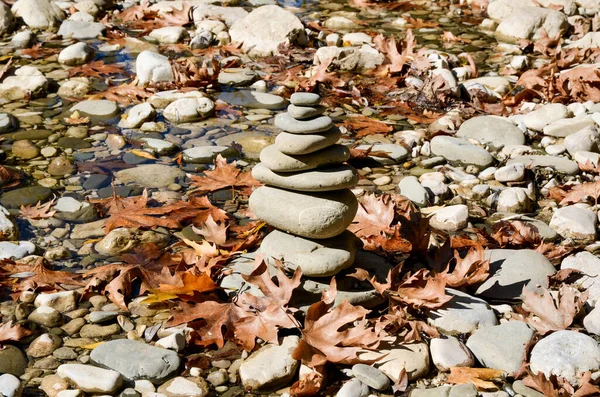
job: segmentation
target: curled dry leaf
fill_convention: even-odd
[[[33,332],[25,328],[18,324],[13,325],[12,321],[0,324],[0,344],[7,341],[17,341],[32,334]]]
[[[19,169],[14,167],[0,165],[0,186],[4,188],[9,188],[18,185],[24,178],[23,172]]]
[[[457,384],[471,383],[475,385],[478,390],[491,390],[498,389],[498,386],[491,381],[493,380],[501,381],[505,373],[505,371],[497,369],[483,368],[456,367],[452,367],[447,382]]]
[[[355,132],[357,138],[363,137],[368,135],[381,134],[386,135],[394,130],[392,126],[365,116],[357,116],[348,118],[344,121],[342,125],[349,131]]]
[[[422,307],[430,309],[435,309],[440,307],[451,300],[452,296],[446,295],[445,291],[446,283],[446,275],[442,273],[433,275],[426,269],[421,269],[412,275],[407,274],[396,289],[390,292],[391,299],[400,302],[418,309]]]
[[[570,190],[560,202],[560,205],[564,205],[569,204],[576,203],[581,201],[585,198],[590,197],[594,200],[597,201],[600,196],[600,180],[595,182],[585,182],[581,184],[572,186]]]
[[[24,218],[33,220],[38,219],[43,219],[50,218],[57,212],[51,209],[55,202],[55,198],[42,205],[39,201],[36,205],[20,206],[20,213]]]
[[[409,65],[414,58],[415,55],[413,51],[416,45],[416,41],[411,29],[406,31],[406,36],[403,41],[403,45],[399,46],[394,37],[387,39],[382,35],[378,35],[374,40],[375,47],[386,56],[387,61],[382,67],[387,70],[389,74],[401,73],[406,65]]]
[[[544,335],[548,332],[567,329],[573,322],[576,315],[578,314],[585,303],[589,295],[587,291],[582,293],[570,286],[563,284],[559,289],[557,297],[555,299],[547,288],[540,288],[541,294],[535,291],[531,291],[524,286],[522,293],[523,309],[529,312],[529,316],[515,315],[535,328],[540,334]]]
[[[208,242],[217,244],[218,245],[224,245],[227,240],[227,232],[228,226],[225,222],[219,223],[215,222],[210,214],[209,214],[207,219],[200,228],[192,227],[192,229],[195,233],[203,236]]]
[[[241,188],[245,194],[250,194],[252,188],[261,184],[253,178],[250,172],[244,172],[237,168],[235,161],[230,164],[228,164],[226,159],[219,154],[215,161],[215,169],[212,171],[205,171],[203,176],[199,176],[188,174],[188,176],[191,180],[192,184],[195,188],[194,193],[199,194],[218,190],[229,187],[234,188]]]
[[[359,204],[358,210],[353,222],[348,229],[360,237],[378,236],[383,232],[394,233],[390,226],[394,220],[395,210],[394,202],[390,198],[390,196],[384,195],[378,197],[374,194],[365,194]]]
[[[293,354],[294,358],[313,368],[323,365],[328,362],[344,364],[353,364],[361,361],[358,356],[359,352],[369,349],[376,348],[380,341],[380,337],[376,333],[373,328],[369,327],[365,317],[370,311],[359,306],[354,306],[346,300],[334,308],[334,303],[337,292],[335,277],[333,278],[329,288],[323,295],[322,299],[310,306],[307,313],[300,343]]]
[[[484,256],[484,249],[482,245],[477,245],[470,249],[465,257],[461,258],[460,254],[456,250],[454,256],[456,263],[451,273],[448,268],[446,271],[446,280],[448,286],[455,288],[481,283],[489,277],[489,268],[490,262]]]

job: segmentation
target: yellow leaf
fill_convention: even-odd
[[[89,239],[85,241],[84,241],[83,245],[89,244],[93,244],[98,242],[102,240],[102,238],[97,238],[93,239]]]
[[[447,380],[450,383],[458,384],[471,383],[475,385],[478,390],[488,390],[499,389],[491,380],[497,379],[500,380],[506,372],[498,369],[482,368],[456,367],[452,367],[451,370],[450,375]]]
[[[141,157],[154,160],[157,158],[153,156],[153,155],[143,150],[135,149],[134,149],[129,152],[139,157]]]
[[[152,292],[145,298],[140,302],[149,305],[154,303],[158,303],[178,298],[179,297],[175,294],[164,292],[161,291],[157,289],[153,290],[151,290]]]
[[[92,350],[104,343],[105,342],[96,342],[98,343],[94,343],[86,345],[81,346],[81,348],[88,349],[88,350]]]

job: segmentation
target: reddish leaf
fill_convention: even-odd
[[[358,352],[374,348],[379,344],[379,337],[372,328],[367,327],[366,315],[370,311],[361,307],[353,306],[346,300],[333,309],[334,298],[337,292],[335,278],[333,278],[328,291],[320,301],[311,305],[306,315],[305,324],[300,343],[292,355],[296,359],[301,359],[304,364],[313,368],[329,362],[345,364],[353,364],[359,362]]]
[[[6,323],[0,324],[0,344],[7,341],[18,341],[25,337],[30,336],[33,332],[25,328],[18,324],[14,325],[12,321]]]
[[[219,154],[215,161],[215,169],[212,171],[204,171],[205,176],[197,176],[188,174],[188,177],[192,180],[192,184],[195,188],[194,193],[204,193],[219,190],[228,187],[242,187],[246,193],[250,193],[250,188],[261,185],[253,178],[250,172],[243,172],[237,168],[235,162],[228,164],[226,159]]]

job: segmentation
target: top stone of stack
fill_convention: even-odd
[[[315,106],[320,104],[321,97],[317,94],[311,93],[306,93],[300,92],[302,93],[295,93],[291,95],[290,99],[291,105],[302,106]]]

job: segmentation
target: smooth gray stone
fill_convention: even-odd
[[[446,294],[451,295],[452,299],[441,307],[429,313],[427,322],[439,329],[443,334],[454,335],[471,333],[477,329],[496,325],[498,322],[495,314],[487,302],[479,298],[474,297],[458,290],[447,288]]]
[[[508,145],[520,145],[525,144],[525,136],[521,130],[506,118],[495,116],[479,116],[470,119],[464,122],[457,131],[456,136],[468,139],[474,139],[485,145],[489,145],[494,148],[499,148]]]
[[[515,163],[521,163],[525,164],[526,168],[531,169],[550,167],[551,168],[558,172],[570,175],[576,175],[579,171],[579,167],[577,163],[566,158],[548,155],[525,155],[516,157],[508,161],[507,165]]]
[[[340,130],[336,127],[327,131],[319,133],[303,135],[296,134],[292,134],[285,132],[280,133],[275,140],[275,146],[283,153],[293,155],[302,155],[312,153],[333,145],[341,138],[342,134]]]
[[[218,94],[218,99],[235,106],[242,106],[250,108],[267,109],[282,109],[286,106],[287,102],[285,99],[277,95],[245,90],[238,91],[222,92]]]
[[[557,271],[547,258],[541,253],[528,249],[515,250],[507,249],[494,249],[485,251],[485,256],[490,262],[490,277],[478,287],[474,294],[488,299],[509,300],[519,300],[524,286],[531,290],[535,290],[538,285],[547,286],[548,282],[547,277]]]
[[[287,110],[289,115],[296,119],[306,119],[322,115],[325,111],[327,109],[323,106],[312,107],[308,106],[298,106],[293,104],[289,104]]]
[[[563,377],[571,384],[576,386],[579,382],[579,375],[587,371],[594,372],[600,370],[600,347],[597,341],[585,334],[569,330],[560,330],[549,335],[540,340],[533,348],[530,355],[530,368],[534,374],[542,372],[548,379],[552,373],[557,376]]]
[[[364,364],[355,364],[352,368],[352,372],[355,377],[372,388],[381,391],[386,389],[389,387],[390,381],[388,377],[384,373],[378,369],[372,366]]]
[[[484,149],[471,143],[465,139],[446,136],[436,136],[431,141],[431,152],[437,156],[441,156],[451,163],[457,163],[461,165],[474,165],[481,168],[486,168],[494,163],[494,158]]]
[[[321,132],[329,130],[334,125],[332,119],[328,116],[320,116],[312,119],[304,120],[296,120],[288,112],[279,114],[275,117],[275,121],[274,123],[276,127],[282,129],[283,131],[295,134],[309,134]]]
[[[161,383],[170,377],[178,370],[180,363],[180,359],[176,352],[165,349],[152,346],[143,342],[121,339],[123,340],[116,340],[108,341],[95,348],[91,353],[90,357],[92,362],[100,366],[111,369],[118,372],[129,380],[146,379],[154,383]]]
[[[334,145],[321,150],[304,155],[291,156],[283,153],[278,150],[275,145],[271,145],[262,150],[260,154],[260,159],[263,164],[271,170],[277,172],[292,172],[310,170],[328,165],[339,164],[347,161],[350,157],[349,149],[345,146],[341,145]]]
[[[291,103],[297,106],[312,106],[317,105],[321,102],[321,98],[318,94],[302,92],[298,92],[291,95],[290,100]]]
[[[498,325],[477,330],[469,338],[466,343],[467,347],[471,350],[480,363],[482,363],[484,367],[504,370],[511,374],[519,370],[523,362],[526,346],[532,338],[535,332],[525,323],[521,321],[510,321]]]
[[[343,165],[330,168],[325,168],[309,171],[304,171],[292,173],[277,173],[272,171],[263,164],[259,163],[252,169],[252,176],[259,181],[265,184],[292,190],[314,192],[339,190],[352,187],[358,182],[359,178],[357,171],[352,167],[347,165]]]
[[[250,210],[260,219],[268,223],[274,227],[306,238],[325,239],[339,235],[351,224],[358,207],[357,199],[349,189],[340,190],[331,192],[311,193],[300,193],[267,186],[262,186],[255,190],[250,197],[249,204]]]
[[[328,239],[312,240],[275,230],[267,235],[262,242],[259,251],[264,253],[268,262],[274,259],[282,261],[284,267],[292,271],[299,267],[302,271],[303,275],[309,277],[327,277],[335,275],[353,264],[356,252],[360,243],[353,233],[346,231],[339,235]]]

